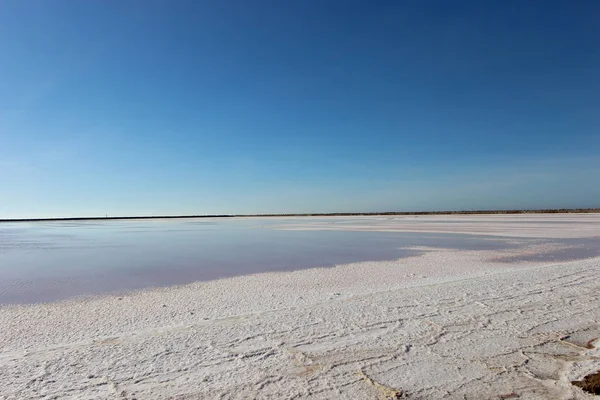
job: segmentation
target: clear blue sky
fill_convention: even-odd
[[[0,4],[0,217],[296,212],[326,212],[571,207],[600,207],[600,1],[312,1],[195,1],[60,1],[3,0]]]

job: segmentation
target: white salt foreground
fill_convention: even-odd
[[[541,263],[499,263],[495,260],[516,255],[523,250],[484,252],[444,250],[431,250],[420,256],[389,262],[365,263],[287,273],[262,274],[133,293],[123,296],[100,297],[29,306],[7,306],[0,309],[0,399],[157,399],[270,398],[361,399],[394,398],[402,395],[415,399],[501,399],[596,399],[569,383],[600,369],[600,352],[595,346],[600,335],[600,258],[555,264]],[[548,251],[544,244],[524,251]]]

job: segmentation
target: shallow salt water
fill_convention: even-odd
[[[323,231],[279,230],[271,229],[287,222],[295,223],[298,219],[238,219],[90,221],[18,223],[0,223],[0,303],[24,303],[52,301],[80,295],[87,295],[189,283],[194,281],[271,271],[284,271],[365,261],[391,260],[421,254],[414,246],[474,250],[490,250],[518,248],[534,243],[549,242],[544,239],[529,239],[507,240],[507,238],[458,234],[348,231],[341,230]],[[568,239],[551,241],[576,246],[556,252],[527,256],[521,259],[540,260],[558,260],[600,256],[600,239]],[[355,219],[318,219],[318,223],[349,224]]]

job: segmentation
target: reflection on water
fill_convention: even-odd
[[[73,296],[172,285],[266,271],[283,271],[364,261],[390,260],[419,254],[408,247],[423,246],[477,250],[516,248],[540,239],[522,239],[515,241],[496,238],[449,234],[330,231],[285,231],[269,229],[270,225],[281,224],[283,220],[253,219],[204,220],[83,221],[43,223],[0,223],[0,303],[19,303],[57,300]],[[600,255],[600,245],[591,242],[579,253],[566,253],[567,258]],[[554,259],[560,259],[562,254],[553,254]]]

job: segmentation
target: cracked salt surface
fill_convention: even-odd
[[[553,252],[553,244],[541,243],[522,248],[495,250],[463,250],[420,248],[420,256],[388,261],[368,262],[287,272],[255,274],[168,288],[139,291],[120,296],[103,296],[32,305],[7,305],[0,307],[0,399],[56,398],[79,399],[316,398],[387,398],[404,396],[415,399],[489,399],[510,398],[533,399],[596,399],[572,383],[600,370],[600,354],[597,348],[600,331],[600,258],[561,262],[539,261],[497,262],[497,258]]]

